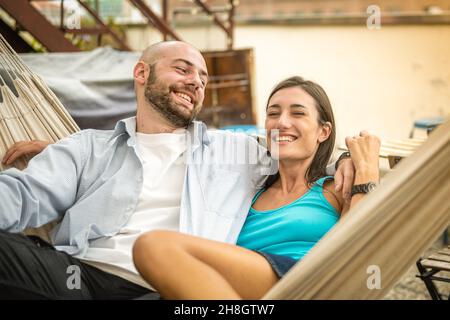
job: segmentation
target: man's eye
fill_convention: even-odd
[[[277,113],[268,113],[268,116],[276,116],[280,114]]]
[[[183,73],[186,73],[186,69],[182,67],[175,67],[175,68]]]
[[[304,113],[300,112],[297,112],[293,113],[293,115],[304,115]]]

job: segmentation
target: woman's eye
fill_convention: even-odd
[[[304,113],[300,112],[297,112],[293,113],[293,115],[304,115]]]
[[[277,113],[269,113],[268,116],[276,116],[280,114]]]

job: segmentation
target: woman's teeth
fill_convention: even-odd
[[[291,136],[279,136],[281,137],[277,137],[276,140],[278,142],[291,142],[297,139]]]
[[[190,103],[191,103],[191,98],[187,95],[182,93],[176,92],[175,94],[180,97],[184,99]]]

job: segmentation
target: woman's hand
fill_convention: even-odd
[[[52,142],[37,140],[33,140],[31,141],[21,141],[16,143],[9,148],[5,154],[2,161],[3,164],[8,165],[12,164],[17,158],[24,156],[28,156],[32,157],[41,152]]]
[[[378,182],[379,178],[379,162],[380,140],[377,136],[369,134],[367,131],[361,131],[360,136],[346,137],[345,141],[355,167],[355,184],[366,183],[370,181]]]

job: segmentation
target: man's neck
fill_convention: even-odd
[[[140,133],[150,134],[165,133],[172,133],[175,129],[181,129],[173,125],[164,118],[155,110],[148,106],[141,106],[143,107],[138,107],[137,111],[136,122],[136,131]]]

